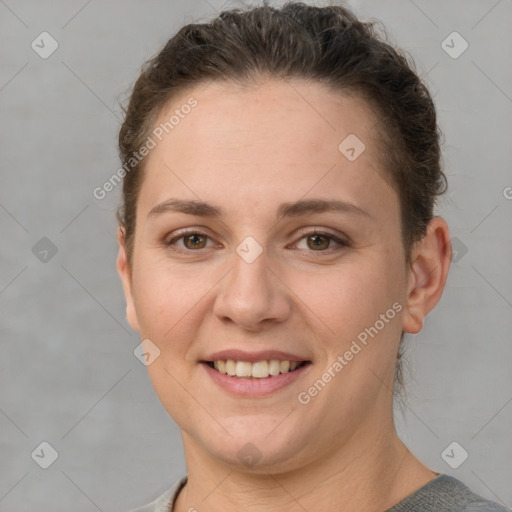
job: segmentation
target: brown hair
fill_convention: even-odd
[[[157,55],[146,63],[134,86],[119,135],[119,150],[124,169],[133,164],[124,177],[122,204],[116,215],[124,232],[128,261],[132,258],[137,198],[142,181],[144,160],[132,160],[147,139],[160,112],[176,94],[205,81],[231,81],[245,86],[265,77],[282,79],[297,78],[320,82],[341,93],[357,94],[369,101],[376,111],[381,136],[385,149],[383,163],[399,196],[401,211],[403,244],[407,262],[413,244],[425,234],[427,224],[432,218],[436,197],[446,191],[446,179],[440,165],[440,133],[437,126],[435,107],[427,89],[415,72],[413,63],[403,53],[386,42],[385,32],[376,30],[374,23],[362,22],[347,8],[339,6],[313,7],[300,2],[289,2],[279,9],[265,3],[261,6],[246,10],[235,9],[223,12],[215,19],[207,23],[185,25]],[[402,380],[400,363],[397,367],[397,381]]]

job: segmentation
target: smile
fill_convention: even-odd
[[[242,361],[237,361],[229,359],[227,360],[207,361],[206,364],[221,373],[233,377],[262,379],[288,373],[295,371],[300,367],[308,363],[308,361],[296,361],[278,360],[274,359],[270,360],[263,360],[254,362]]]
[[[261,360],[250,362],[241,360],[237,361],[233,359],[221,360],[211,361],[202,361],[201,366],[214,384],[233,396],[248,398],[262,398],[273,394],[288,387],[305,376],[313,365],[311,361],[267,360]]]

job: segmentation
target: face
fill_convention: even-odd
[[[271,81],[245,88],[219,83],[199,86],[174,99],[155,126],[169,118],[193,97],[197,103],[150,152],[138,201],[132,268],[127,267],[122,238],[118,264],[126,293],[128,320],[156,357],[148,367],[150,378],[163,405],[181,428],[186,442],[213,459],[240,466],[247,454],[258,458],[259,468],[292,468],[319,459],[358,434],[387,426],[391,417],[393,376],[400,333],[412,316],[408,302],[411,284],[401,240],[399,199],[382,164],[382,150],[372,109],[360,98],[335,94],[323,86],[296,80],[290,83]]]

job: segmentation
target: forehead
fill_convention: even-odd
[[[160,113],[153,132],[162,136],[146,160],[146,173],[141,192],[141,201],[149,204],[164,200],[170,191],[192,198],[217,195],[220,201],[226,200],[226,191],[235,192],[239,199],[253,200],[296,200],[311,188],[324,195],[343,188],[346,195],[376,192],[384,186],[389,189],[387,177],[380,161],[382,150],[375,116],[367,103],[356,95],[335,93],[323,84],[301,80],[269,80],[246,86],[221,82],[202,83],[177,95]]]
[[[370,152],[379,139],[373,110],[367,102],[357,95],[336,93],[322,83],[296,80],[270,80],[242,85],[225,82],[212,82],[199,85],[180,94],[162,110],[156,125],[165,125],[166,121],[174,117],[175,122],[180,121],[163,137],[181,145],[192,133],[196,140],[207,142],[210,149],[215,145],[240,151],[248,147],[256,149],[260,144],[280,150],[267,156],[271,158],[284,154],[286,150],[294,150],[296,155],[306,154],[317,157],[338,155],[338,145],[348,134],[353,134],[364,140]],[[189,156],[200,155],[187,144],[181,148],[190,151]],[[310,148],[324,149],[317,155],[311,155]],[[192,109],[185,108],[194,99],[198,104]],[[181,115],[179,120],[174,115],[182,110],[189,113]]]

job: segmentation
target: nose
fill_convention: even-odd
[[[223,323],[232,322],[244,330],[258,332],[272,325],[283,322],[289,317],[291,309],[291,300],[286,288],[277,271],[269,266],[269,260],[264,249],[256,260],[251,262],[246,261],[235,252],[233,256],[234,268],[222,282],[214,304],[213,312]]]

